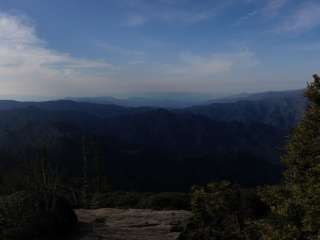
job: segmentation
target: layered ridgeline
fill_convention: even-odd
[[[244,122],[251,121],[261,122],[282,128],[293,128],[301,118],[306,106],[306,100],[303,94],[303,90],[293,90],[291,91],[267,92],[252,94],[242,94],[221,98],[217,98],[210,100],[209,96],[201,96],[186,94],[182,95],[166,94],[161,94],[162,97],[126,98],[122,99],[109,97],[102,97],[70,98],[72,100],[79,102],[85,102],[107,104],[113,104],[126,107],[160,107],[170,109],[181,109],[184,111],[206,116],[217,121],[237,121]]]
[[[250,122],[259,122],[274,126],[278,128],[287,129],[293,128],[302,117],[306,107],[307,101],[303,94],[303,90],[294,90],[296,91],[278,92],[269,92],[257,94],[238,96],[210,101],[208,105],[196,106],[187,108],[186,111],[201,115],[206,116],[217,121],[227,121]]]
[[[127,107],[114,105],[77,102],[67,100],[46,102],[26,102],[0,101],[0,136],[1,172],[12,175],[12,170],[39,156],[41,149],[45,148],[49,159],[65,176],[80,177],[83,173],[84,147],[88,152],[88,161],[89,175],[97,175],[97,168],[99,164],[99,172],[111,179],[113,187],[117,189],[152,191],[187,190],[194,184],[202,184],[211,181],[225,179],[247,185],[254,185],[275,182],[280,177],[281,168],[279,156],[286,137],[291,128],[301,117],[306,101],[298,91],[285,94],[267,94],[236,99],[225,99],[207,105],[176,110],[169,110],[151,107]]]

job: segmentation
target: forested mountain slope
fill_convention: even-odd
[[[113,179],[114,185],[119,188],[145,190],[176,190],[187,189],[194,183],[204,183],[212,180],[227,179],[245,184],[254,185],[258,183],[275,181],[279,175],[279,153],[284,141],[285,131],[262,123],[223,122],[190,113],[183,113],[160,109],[136,109],[125,112],[120,107],[121,112],[111,115],[106,114],[105,110],[101,111],[104,106],[96,105],[97,109],[93,108],[82,108],[78,111],[78,102],[73,107],[70,101],[67,109],[64,104],[61,110],[36,106],[0,111],[0,145],[2,169],[13,167],[23,160],[36,158],[40,149],[46,146],[51,163],[56,163],[66,175],[77,176],[82,175],[82,158],[83,138],[89,139],[90,144],[96,146],[92,150],[92,174],[94,175],[94,162],[97,156],[102,160],[104,166],[102,170]]]

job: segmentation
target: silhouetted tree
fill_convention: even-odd
[[[308,239],[320,239],[320,79],[318,75],[314,75],[314,81],[308,85],[305,95],[309,101],[309,105],[306,111],[303,119],[293,132],[287,147],[287,152],[283,159],[286,167],[284,183],[279,186],[266,188],[262,192],[263,199],[268,203],[272,212],[272,218],[267,224],[265,228],[266,239],[297,239],[301,240]]]

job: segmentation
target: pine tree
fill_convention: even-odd
[[[287,168],[283,184],[280,186],[268,188],[264,191],[263,198],[269,205],[273,213],[273,221],[270,226],[266,239],[320,239],[320,77],[314,74],[314,81],[308,85],[305,95],[309,101],[309,105],[301,122],[295,129],[287,147],[287,154],[283,157],[283,161]]]

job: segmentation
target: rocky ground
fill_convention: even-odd
[[[102,209],[92,210],[80,209],[76,211],[80,224],[80,234],[75,238],[78,240],[175,240],[186,225],[191,216],[191,213],[187,211],[161,211],[130,209],[126,210],[122,209]]]

